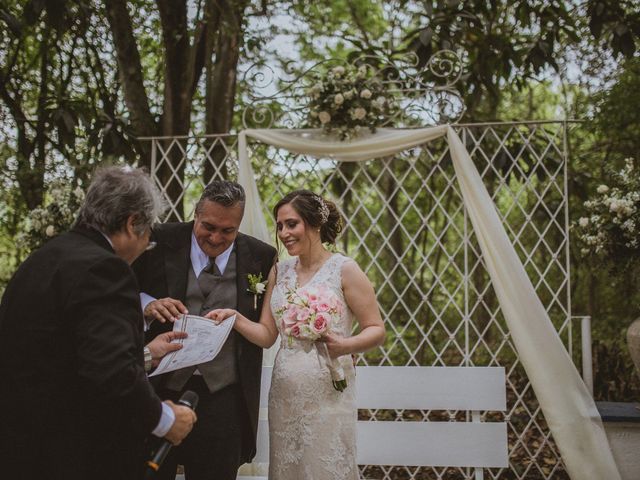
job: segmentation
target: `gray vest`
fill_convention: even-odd
[[[199,282],[191,266],[189,269],[185,305],[190,313],[202,316],[212,310],[220,308],[237,308],[236,257],[235,249],[231,254],[224,272],[223,276],[206,275]],[[209,389],[212,393],[238,381],[238,376],[236,354],[237,333],[233,329],[218,355],[212,361],[196,366],[188,367],[174,372],[166,384],[166,388],[178,391],[182,390],[189,379],[196,369],[201,373]]]

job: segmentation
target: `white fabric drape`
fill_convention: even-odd
[[[609,447],[602,423],[594,402],[560,339],[525,270],[502,224],[492,201],[472,160],[454,129],[449,126],[410,130],[381,129],[375,134],[350,142],[330,142],[316,130],[246,130],[240,133],[239,145],[240,181],[247,191],[247,205],[242,230],[269,242],[269,237],[246,146],[246,136],[292,152],[319,157],[332,157],[342,161],[360,161],[386,156],[415,147],[446,134],[454,167],[466,209],[472,222],[481,251],[510,333],[570,476],[574,480],[618,480],[620,476]]]

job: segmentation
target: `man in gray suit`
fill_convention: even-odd
[[[263,242],[238,232],[244,211],[245,195],[241,186],[231,181],[214,181],[206,187],[196,207],[194,222],[160,224],[154,228],[152,240],[157,241],[157,247],[141,256],[134,266],[139,281],[145,318],[150,324],[147,341],[173,328],[172,320],[183,312],[203,316],[211,310],[219,308],[234,308],[253,321],[258,321],[262,305],[262,296],[254,305],[254,296],[249,291],[248,275],[260,275],[266,279],[276,257],[276,249]],[[260,391],[262,350],[232,331],[218,356],[211,362],[158,376],[154,384],[156,390],[169,398],[179,398],[184,390],[194,390],[201,396],[196,412],[199,420],[187,440],[169,455],[158,475],[159,479],[174,479],[178,462],[184,464],[186,480],[235,480],[239,465],[251,460],[255,454]]]

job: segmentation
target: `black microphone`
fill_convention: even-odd
[[[160,445],[151,458],[146,463],[147,468],[145,478],[150,479],[154,477],[156,473],[160,468],[171,448],[173,444],[166,439],[163,439]],[[176,404],[188,407],[195,411],[199,398],[198,394],[189,390],[184,393]]]

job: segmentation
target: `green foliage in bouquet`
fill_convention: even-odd
[[[327,71],[324,75],[315,77],[313,85],[307,90],[310,100],[308,106],[309,110],[308,122],[311,127],[321,127],[327,135],[336,135],[341,140],[348,140],[354,138],[363,130],[367,129],[373,133],[382,125],[396,114],[398,107],[392,95],[388,92],[380,79],[374,75],[373,71],[365,65],[357,66],[337,66]]]
[[[31,251],[37,249],[48,240],[69,229],[72,225],[79,209],[84,199],[84,192],[79,186],[74,189],[68,182],[60,179],[52,182],[48,189],[43,205],[30,211],[24,222],[24,229],[18,236],[17,240],[22,247]]]
[[[579,219],[577,223],[578,235],[581,245],[580,253],[585,257],[595,256],[602,261],[609,262],[617,269],[624,271],[633,270],[640,268],[640,174],[632,158],[627,158],[623,170],[611,172],[609,185],[603,184],[597,187],[597,196],[583,203],[589,215]]]

